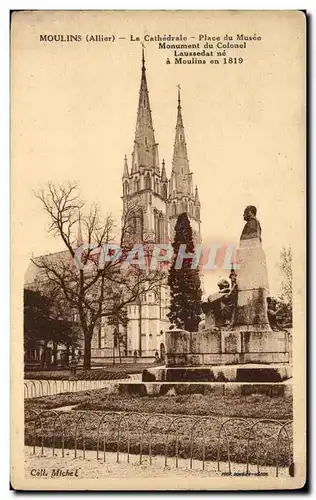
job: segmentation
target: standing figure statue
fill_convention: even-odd
[[[226,306],[226,310],[223,315],[224,315],[224,322],[225,326],[230,328],[234,326],[235,322],[236,313],[237,307],[238,291],[237,278],[237,274],[232,263],[231,270],[229,277],[231,282],[230,292],[227,296],[223,297],[223,301]]]
[[[243,212],[243,218],[246,222],[243,228],[240,239],[240,244],[237,253],[237,261],[239,265],[238,272],[238,299],[235,323],[233,327],[245,331],[271,331],[267,313],[267,302],[266,300],[269,295],[269,289],[267,269],[265,253],[262,246],[262,237],[261,226],[257,216],[257,208],[252,205],[248,205]]]
[[[277,331],[282,330],[282,328],[278,323],[277,316],[279,312],[279,309],[277,309],[276,300],[271,298],[272,297],[267,297],[267,309],[268,319],[272,330]]]

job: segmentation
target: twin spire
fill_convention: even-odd
[[[173,153],[172,172],[174,174],[175,184],[174,188],[178,194],[188,195],[192,194],[192,182],[190,176],[189,162],[187,152],[187,147],[185,139],[185,135],[183,122],[181,104],[180,85],[178,85],[178,97],[177,116],[175,138]]]
[[[156,143],[151,112],[146,73],[144,46],[142,48],[142,56],[141,79],[136,125],[134,145],[132,156],[132,161],[131,174],[147,169],[153,169],[155,173],[160,175],[158,151],[158,144]],[[171,183],[170,189],[177,194],[184,196],[189,196],[194,197],[199,204],[197,189],[194,196],[192,184],[192,175],[190,172],[186,141],[182,115],[181,100],[181,88],[178,84],[177,107],[177,115],[175,137],[173,152]],[[129,173],[126,155],[124,159],[123,179],[129,179]],[[164,160],[162,163],[161,180],[167,182],[166,170]]]
[[[151,112],[147,82],[145,62],[144,51],[143,47],[142,52],[141,86],[140,84],[139,99],[137,117],[134,143],[132,165],[132,174],[143,168],[154,168],[155,170],[159,170],[158,145],[156,142],[155,137]]]

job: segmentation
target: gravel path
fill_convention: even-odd
[[[52,457],[52,449],[44,447],[44,455],[40,456],[40,448],[35,449],[37,454],[33,456],[33,447],[25,446],[25,475],[27,479],[31,477],[49,479],[57,472],[60,480],[59,474],[68,472],[68,476],[62,476],[66,480],[72,477],[91,479],[118,478],[125,478],[176,477],[203,477],[228,475],[228,462],[220,463],[221,472],[217,472],[217,462],[206,462],[204,472],[202,468],[202,461],[193,460],[193,469],[190,469],[189,459],[179,459],[178,468],[175,467],[175,458],[168,457],[168,464],[165,468],[165,457],[161,456],[153,457],[151,467],[149,463],[149,457],[144,456],[142,465],[139,464],[139,455],[130,455],[130,460],[127,464],[127,454],[120,453],[120,463],[116,462],[116,453],[106,452],[106,462],[104,462],[102,453],[100,453],[101,459],[96,460],[96,452],[92,450],[86,450],[86,459],[82,459],[82,451],[78,450],[79,457],[74,459],[74,450],[65,450],[65,457],[61,458],[61,449],[54,452],[59,456]],[[246,465],[231,463],[232,475],[242,475],[246,470]],[[260,472],[275,478],[276,474],[275,467],[261,467]],[[288,470],[284,468],[279,468],[279,476],[288,476]],[[256,467],[251,464],[250,469],[251,475],[256,475]]]

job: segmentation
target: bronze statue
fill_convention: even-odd
[[[246,222],[241,235],[240,240],[244,240],[257,238],[261,241],[261,226],[256,216],[257,212],[257,207],[249,205],[245,208],[244,212],[243,217]]]

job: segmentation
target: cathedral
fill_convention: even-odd
[[[123,217],[129,207],[134,205],[136,207],[134,216],[132,237],[133,243],[172,243],[175,223],[179,214],[187,212],[192,227],[195,243],[201,243],[200,205],[198,188],[193,186],[192,172],[190,172],[182,113],[180,86],[178,86],[176,125],[171,172],[169,179],[164,159],[160,165],[157,142],[155,136],[149,98],[144,53],[143,49],[142,56],[141,78],[134,143],[130,166],[126,154],[123,162],[122,183]],[[128,306],[128,325],[124,332],[120,332],[120,337],[124,340],[121,345],[116,345],[113,326],[108,325],[105,320],[100,323],[92,338],[92,364],[112,363],[113,357],[134,357],[152,358],[158,355],[163,358],[165,346],[165,333],[169,326],[168,316],[169,294],[168,285],[160,286],[159,293],[149,292],[137,302]],[[31,262],[25,277],[25,288],[34,289],[41,278],[38,268]],[[50,259],[58,258],[66,261],[69,259],[68,250],[49,255]],[[84,242],[79,221],[78,236],[78,247]],[[40,354],[40,349],[37,354],[32,352],[30,356],[35,361]]]
[[[152,118],[147,81],[144,53],[143,48],[142,57],[141,78],[133,152],[130,165],[125,155],[122,178],[123,197],[123,212],[134,203],[138,208],[134,226],[135,230],[134,242],[168,243],[173,241],[174,227],[179,214],[187,212],[192,227],[195,243],[201,243],[200,203],[197,185],[194,189],[192,174],[190,170],[182,114],[180,87],[178,85],[177,114],[171,174],[169,179],[164,159],[160,165],[158,147],[155,136]],[[143,356],[163,355],[165,342],[165,332],[168,328],[169,324],[167,316],[169,300],[169,293],[168,286],[163,286],[158,295],[151,292],[137,304],[129,306],[128,313],[129,321],[127,329],[127,355],[137,354]]]

